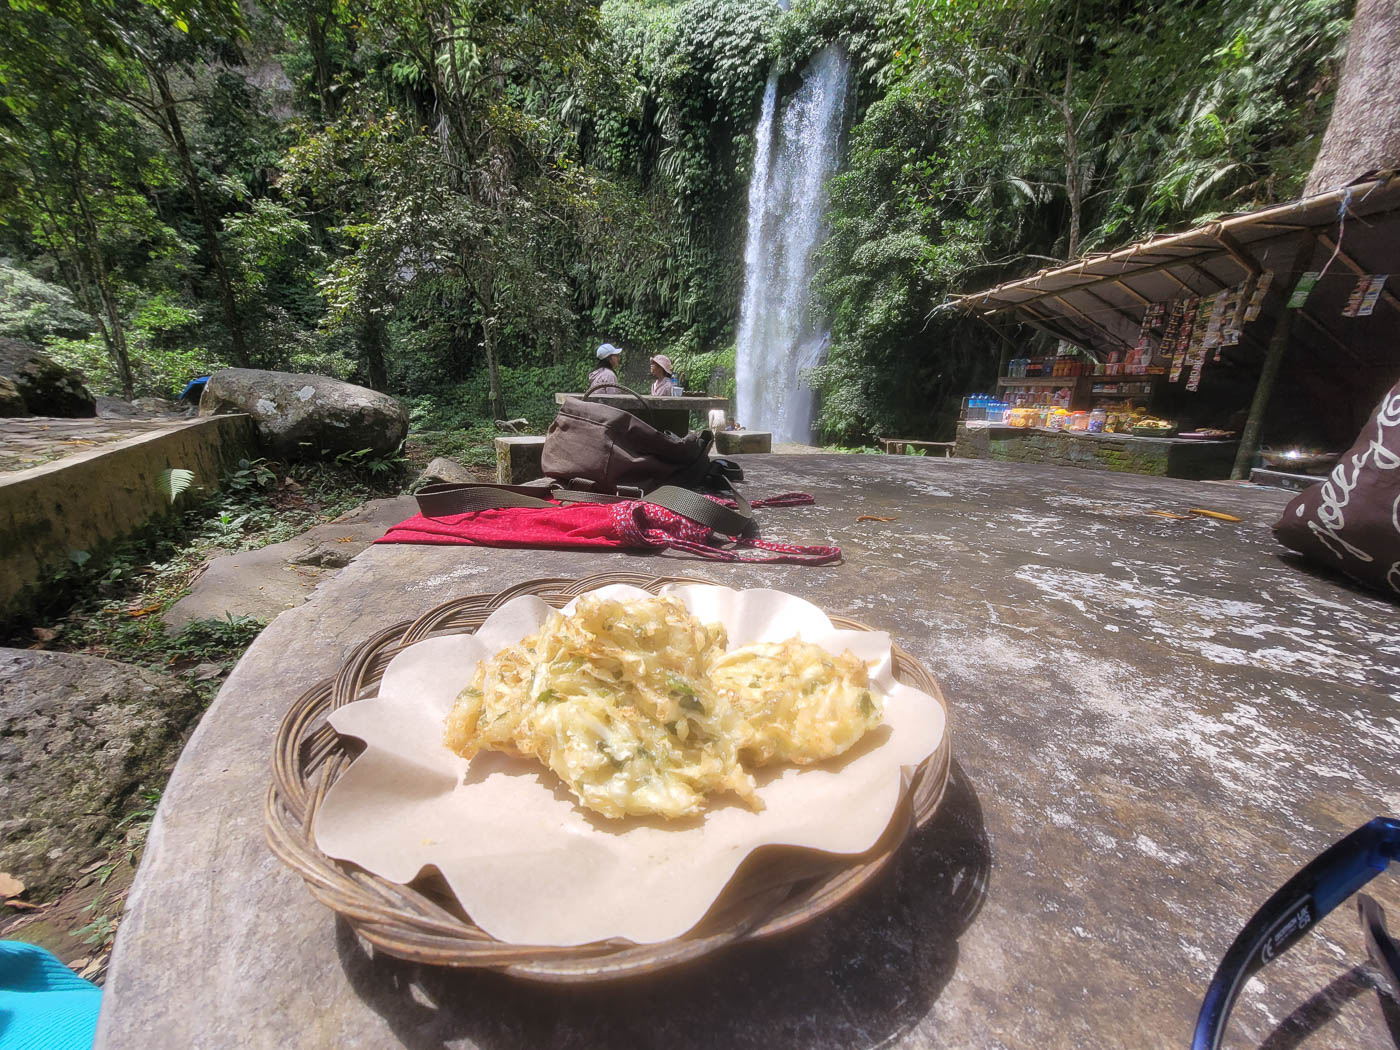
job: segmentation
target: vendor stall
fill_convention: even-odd
[[[1302,458],[1345,446],[1400,369],[1400,300],[1388,271],[1400,272],[1400,179],[1369,178],[1339,191],[1216,221],[1183,233],[1162,236],[957,299],[955,305],[990,323],[1012,320],[1053,338],[1024,337],[1025,357],[1009,351],[994,395],[969,399],[959,431],[959,454],[1046,461],[1186,477],[1247,477],[1267,440]],[[1131,439],[1167,439],[1211,445],[1209,451],[1168,455]],[[1062,447],[1046,440],[1045,434],[1080,435],[1101,442]]]

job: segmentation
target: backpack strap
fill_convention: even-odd
[[[645,496],[633,496],[574,490],[549,485],[435,484],[423,487],[416,495],[420,513],[426,517],[440,517],[491,509],[553,506],[557,503],[614,503],[633,500],[654,504],[682,515],[726,536],[745,536],[756,534],[757,528],[749,502],[725,480],[729,497],[736,505],[732,508],[679,486],[661,486]]]
[[[420,513],[426,517],[441,517],[489,509],[513,507],[539,507],[550,506],[551,488],[545,485],[527,485],[517,486],[481,484],[439,483],[426,486],[415,494]]]
[[[619,383],[598,383],[590,386],[583,396],[585,400],[592,400],[595,392],[629,395],[636,400],[640,410],[629,408],[624,410],[632,413],[649,425],[655,426],[655,416],[654,411],[646,402],[638,392]]]
[[[728,496],[736,505],[732,508],[688,489],[675,486],[662,486],[643,497],[643,501],[665,508],[700,523],[725,536],[735,537],[757,535],[757,525],[749,502],[724,479],[724,485],[728,491]]]

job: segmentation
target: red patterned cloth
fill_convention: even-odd
[[[713,560],[823,564],[841,559],[841,548],[829,546],[799,546],[752,538],[727,538],[678,513],[639,500],[606,504],[592,503],[558,504],[546,507],[492,509],[439,517],[414,516],[390,528],[376,543],[418,543],[442,545],[474,545],[509,548],[621,549],[675,549]],[[753,506],[812,503],[811,497],[793,493],[753,502]]]

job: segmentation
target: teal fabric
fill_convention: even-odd
[[[0,1050],[89,1050],[93,1043],[102,991],[90,982],[79,977],[44,948],[15,941],[0,941]]]

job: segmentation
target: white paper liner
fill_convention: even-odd
[[[483,752],[468,763],[443,745],[444,719],[479,661],[537,631],[552,609],[534,595],[515,598],[492,615],[474,634],[425,639],[398,654],[385,670],[377,698],[351,703],[328,718],[335,730],[365,742],[366,749],[327,794],[315,820],[315,841],[322,851],[394,882],[408,883],[426,867],[436,867],[474,923],[502,942],[566,947],[619,937],[644,945],[679,937],[699,922],[744,859],[760,845],[783,844],[854,855],[874,847],[897,809],[904,775],[936,750],[944,736],[945,712],[934,698],[893,680],[889,635],[879,632],[837,630],[815,605],[779,591],[686,584],[665,587],[703,621],[724,623],[732,647],[799,636],[838,655],[848,648],[871,666],[871,686],[884,696],[884,721],[848,753],[814,767],[776,767],[757,771],[764,811],[756,813],[729,798],[712,798],[704,816],[679,821],[604,818],[579,807],[566,787],[539,762]],[[651,596],[638,588],[615,584],[596,592],[623,599]]]

